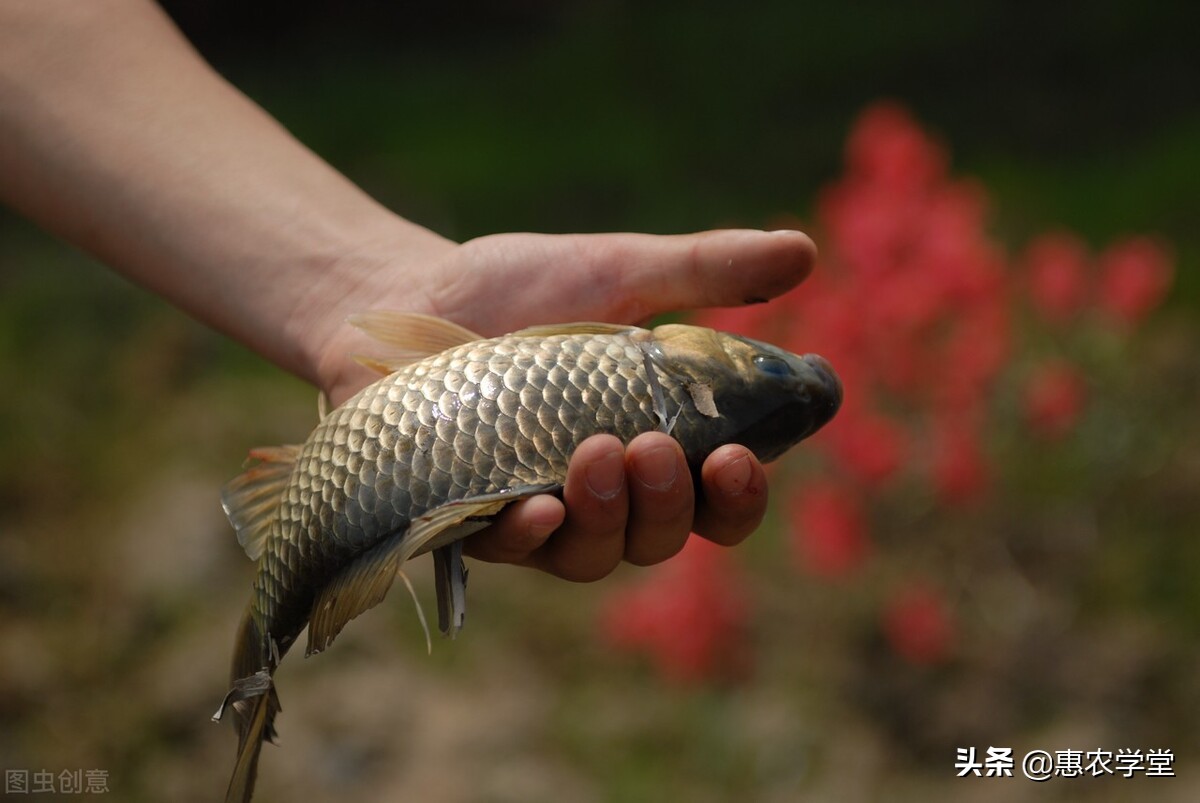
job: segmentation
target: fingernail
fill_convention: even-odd
[[[613,499],[621,492],[624,481],[624,458],[623,453],[614,451],[588,466],[585,472],[586,481],[590,491],[597,497],[603,500]]]
[[[678,475],[678,463],[675,449],[669,446],[660,446],[649,450],[633,462],[633,470],[638,480],[647,487],[656,490],[668,490],[674,483]]]
[[[719,491],[728,495],[739,495],[745,492],[751,480],[752,474],[752,467],[748,456],[744,455],[727,464],[718,470],[714,476],[714,483]]]

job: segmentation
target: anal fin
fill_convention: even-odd
[[[463,626],[465,619],[465,600],[467,572],[462,559],[462,540],[456,540],[450,544],[433,550],[439,631],[453,639]]]
[[[404,562],[415,555],[459,543],[462,538],[487,526],[492,516],[511,503],[528,496],[558,489],[561,485],[554,483],[508,490],[444,504],[418,517],[405,532],[394,534],[362,554],[344,568],[317,594],[310,616],[306,656],[324,651],[349,621],[382,601]],[[460,615],[465,608],[465,571],[458,585],[458,602],[452,594],[448,600]],[[461,572],[461,547],[459,547],[457,564]]]

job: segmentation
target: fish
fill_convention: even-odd
[[[252,595],[237,633],[229,691],[213,719],[231,710],[239,735],[237,758],[227,792],[227,803],[250,801],[263,741],[275,741],[274,719],[281,709],[273,680],[277,666],[307,626],[306,657],[326,650],[349,621],[381,602],[408,559],[429,551],[433,554],[439,630],[453,637],[464,624],[466,574],[461,539],[483,528],[506,506],[531,495],[562,492],[572,451],[589,436],[609,432],[627,443],[642,432],[666,431],[681,444],[697,488],[703,460],[722,444],[742,443],[764,462],[777,458],[832,419],[842,402],[843,386],[829,363],[818,355],[796,355],[766,343],[702,327],[671,323],[647,329],[629,325],[587,322],[536,326],[489,339],[448,321],[424,315],[376,310],[350,317],[350,322],[381,343],[382,355],[359,360],[385,376],[323,416],[304,444],[253,449],[246,470],[222,489],[222,504],[242,546],[257,566]]]

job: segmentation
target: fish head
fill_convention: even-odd
[[[842,404],[843,386],[828,361],[816,354],[797,355],[767,343],[694,325],[666,324],[652,330],[642,346],[655,369],[686,386],[699,415],[688,415],[678,435],[691,459],[701,458],[723,443],[742,443],[764,462],[775,459],[829,422]]]

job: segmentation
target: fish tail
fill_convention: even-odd
[[[264,740],[275,741],[274,719],[280,710],[279,700],[275,691],[272,674],[278,659],[267,651],[262,632],[249,609],[239,629],[232,670],[232,686],[213,719],[218,721],[227,709],[231,709],[239,732],[239,742],[236,764],[226,793],[226,803],[249,803],[253,794],[259,757]]]

